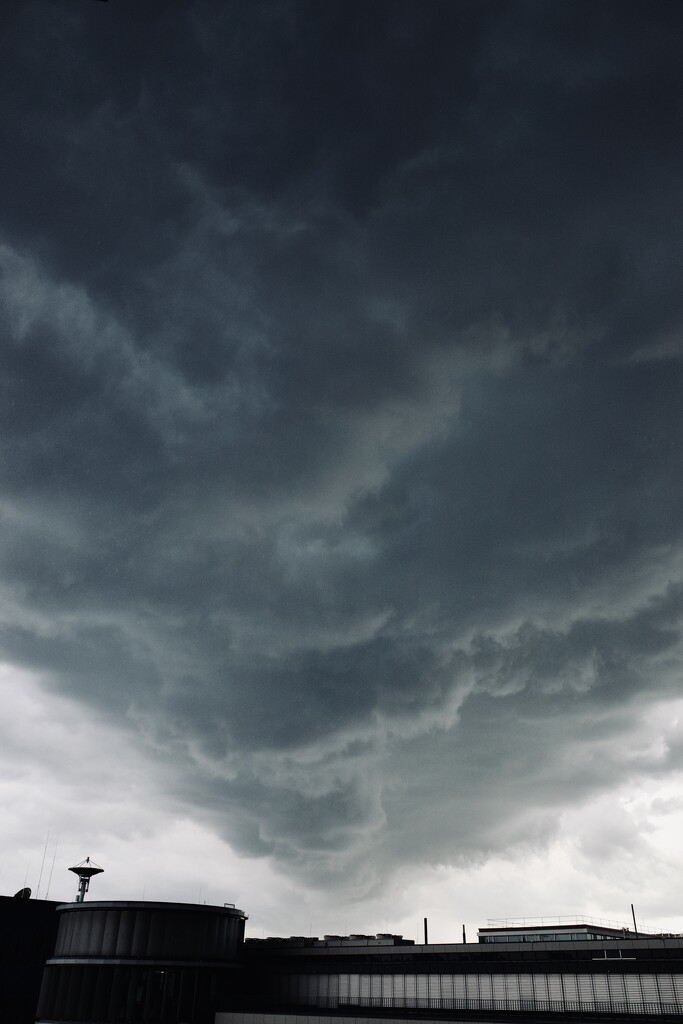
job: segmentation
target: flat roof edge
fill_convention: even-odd
[[[204,912],[220,912],[229,916],[237,917],[247,920],[248,916],[244,911],[232,906],[158,901],[93,901],[58,903],[55,909],[66,911],[80,911],[89,909],[145,909],[149,910],[158,909],[168,909]]]

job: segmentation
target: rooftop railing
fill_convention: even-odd
[[[617,921],[592,917],[587,915],[560,915],[551,917],[531,917],[496,919],[487,919],[487,928],[501,928],[556,927],[561,926],[584,925],[595,927],[607,927],[611,929],[625,930],[631,933],[634,931],[632,923],[628,924],[622,921]],[[649,926],[646,931],[650,933],[654,930]]]

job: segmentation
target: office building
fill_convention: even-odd
[[[243,1007],[217,1015],[216,1024],[289,1024],[295,1015],[297,1024],[320,1024],[343,1013],[359,1024],[381,1017],[399,1021],[430,1017],[435,1020],[510,1019],[642,1020],[648,1017],[683,1018],[683,941],[682,937],[636,936],[615,928],[598,935],[590,935],[591,925],[578,925],[577,938],[530,932],[503,942],[490,942],[486,933],[478,943],[411,945],[362,939],[328,943],[311,940],[245,942],[245,982]]]

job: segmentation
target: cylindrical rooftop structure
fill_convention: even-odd
[[[246,915],[235,907],[128,901],[94,901],[59,905],[57,912],[60,917],[54,955],[47,963],[38,1008],[38,1022],[121,1022],[125,1024],[180,1024],[185,1021],[211,1024],[217,1000],[228,998],[238,979]]]

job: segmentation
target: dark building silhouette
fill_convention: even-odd
[[[5,1024],[33,1024],[36,1016],[37,999],[46,959],[53,953],[57,929],[56,902],[36,899],[0,896],[0,1023]]]

